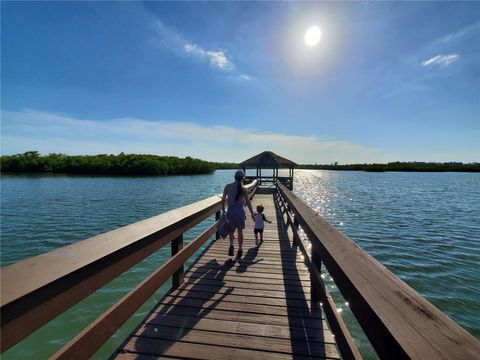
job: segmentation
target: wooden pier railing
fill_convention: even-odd
[[[312,284],[312,296],[321,301],[343,358],[358,358],[357,353],[343,323],[336,313],[333,302],[324,285],[320,275],[320,267],[323,263],[343,296],[348,302],[350,308],[381,359],[420,359],[424,360],[455,359],[480,359],[480,343],[476,339],[377,261],[347,237],[326,221],[282,184],[277,182],[280,200],[284,205],[295,240],[303,253],[310,272]],[[311,244],[311,253],[308,252],[299,234],[299,225],[306,234]]]
[[[187,246],[183,247],[183,233],[215,214],[218,221],[221,208],[221,197],[217,195],[162,214],[79,242],[5,267],[0,270],[1,288],[1,329],[0,333],[2,353],[42,326],[162,247],[170,243],[173,257],[96,320],[86,329],[56,354],[54,358],[85,358],[91,355],[164,283],[172,277],[173,288],[182,283],[184,262],[216,232],[217,221]],[[251,196],[255,194],[257,184],[255,181],[246,186]]]

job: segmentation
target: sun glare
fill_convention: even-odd
[[[320,41],[322,36],[322,34],[321,29],[317,26],[310,26],[305,33],[305,42],[307,46],[312,47],[316,46]]]

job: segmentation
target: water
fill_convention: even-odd
[[[480,339],[480,210],[480,174],[456,173],[379,173],[296,170],[294,191],[327,220],[342,231],[393,272],[476,337]],[[13,176],[3,174],[1,184],[1,262],[3,266],[169,210],[221,192],[224,184],[233,178],[233,171],[219,171],[210,175],[159,177]],[[166,248],[145,260],[4,354],[1,358],[46,358],[127,292],[167,258],[170,250]],[[94,356],[99,359],[107,357],[168,288],[168,283]],[[348,308],[327,276],[326,281],[347,323],[351,325],[354,338],[367,358],[375,357],[368,349],[368,343],[356,327]],[[186,237],[187,242],[208,226],[209,220],[197,229],[188,233]]]
[[[343,232],[400,278],[476,337],[480,339],[480,174],[456,173],[399,173],[391,172],[379,173],[323,171],[300,171],[296,171],[295,192],[330,223]],[[330,278],[326,276],[326,282],[347,324],[353,323],[353,316]],[[375,357],[368,347],[368,342],[356,325],[352,328],[352,336],[366,358]]]

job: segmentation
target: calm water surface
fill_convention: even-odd
[[[295,192],[326,219],[476,337],[480,339],[480,174],[456,173],[376,173],[297,170],[295,174]],[[17,176],[3,175],[1,179],[1,262],[2,266],[132,223],[221,192],[224,184],[233,178],[233,171],[218,171],[212,175],[152,177]],[[170,250],[167,248],[148,258],[4,354],[3,358],[46,358],[127,292],[167,258]],[[96,358],[106,358],[170,286],[166,284],[150,300],[97,354]],[[374,357],[343,300],[327,276],[326,280],[347,323],[351,326],[354,338],[367,358]],[[210,219],[197,229],[189,232],[186,237],[187,242],[208,226]]]

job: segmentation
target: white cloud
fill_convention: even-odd
[[[2,111],[2,154],[20,153],[31,150],[37,150],[44,154],[54,152],[70,154],[124,153],[145,153],[184,156],[191,156],[214,161],[241,161],[265,150],[270,150],[300,163],[331,163],[335,161],[342,163],[367,162],[396,160],[380,150],[359,145],[346,141],[331,139],[322,139],[315,136],[304,136],[262,131],[251,129],[242,129],[219,125],[207,126],[190,122],[170,121],[153,121],[131,118],[121,118],[104,121],[79,119],[68,116],[32,110],[22,111]]]
[[[422,62],[422,66],[427,66],[438,65],[442,67],[445,67],[458,60],[459,60],[459,55],[457,54],[450,54],[444,55],[440,54]]]
[[[230,70],[235,68],[234,64],[228,59],[224,51],[219,50],[217,51],[207,51],[195,44],[189,43],[185,43],[184,48],[185,52],[204,58],[208,58],[211,65],[217,68],[224,70]]]
[[[154,28],[157,36],[156,41],[159,44],[178,54],[187,54],[195,56],[199,58],[207,59],[212,67],[218,69],[226,71],[233,71],[237,68],[225,50],[220,49],[214,50],[207,50],[194,43],[190,42],[180,33],[166,26],[161,20],[157,18],[154,23]],[[242,78],[242,80],[247,80],[246,78]]]
[[[238,77],[240,78],[238,79],[247,81],[251,80],[251,76],[244,74],[243,74]]]
[[[477,35],[480,28],[480,20],[479,20],[455,32],[450,33],[434,41],[434,44],[438,45],[441,44],[449,44],[456,41],[460,40],[464,40],[466,38],[470,36],[475,36],[476,33]]]

